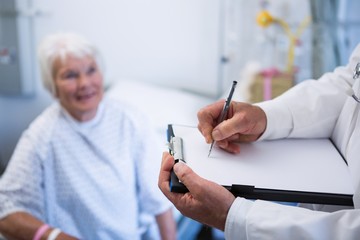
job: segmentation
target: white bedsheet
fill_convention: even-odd
[[[196,126],[197,124],[197,113],[200,108],[212,103],[214,99],[202,96],[197,94],[184,91],[155,85],[138,81],[120,80],[110,88],[107,92],[108,95],[121,100],[127,102],[136,107],[146,114],[147,114],[159,133],[163,134],[164,140],[166,135],[165,134],[168,124],[180,124]]]

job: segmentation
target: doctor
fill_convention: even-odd
[[[227,151],[236,153],[242,151],[235,142],[242,141],[259,141],[265,139],[296,138],[331,138],[348,163],[355,191],[353,198],[354,208],[348,209],[343,207],[312,205],[303,206],[311,209],[287,206],[261,200],[251,201],[240,197],[236,198],[221,186],[200,177],[184,164],[180,163],[174,165],[174,171],[182,182],[186,185],[190,192],[183,194],[169,192],[169,181],[170,171],[173,166],[173,158],[167,153],[163,153],[163,160],[158,183],[161,190],[183,214],[203,223],[225,231],[226,239],[359,239],[360,232],[360,104],[356,96],[360,96],[360,79],[356,80],[359,76],[360,44],[353,53],[347,66],[339,67],[330,73],[326,73],[319,80],[309,80],[297,85],[278,98],[254,105],[244,103],[232,102],[229,112],[229,119],[216,126],[216,120],[221,112],[223,101],[217,102],[200,110],[198,114],[199,123],[198,127],[208,143],[214,139],[220,147]]]

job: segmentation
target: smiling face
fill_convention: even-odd
[[[95,117],[99,104],[103,96],[103,80],[102,75],[95,61],[92,57],[77,58],[69,56],[63,61],[55,61],[54,70],[54,77],[56,93],[56,97],[59,99],[60,103],[70,114],[72,116],[79,121],[88,121]]]

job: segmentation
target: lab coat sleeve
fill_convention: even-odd
[[[317,137],[330,137],[345,101],[349,97],[346,93],[347,89],[351,88],[354,82],[352,76],[354,67],[359,60],[360,52],[360,45],[358,45],[350,58],[348,65],[336,68],[333,72],[324,74],[319,80],[306,80],[299,84],[280,96],[272,100],[256,104],[262,108],[265,112],[267,117],[267,126],[266,130],[259,140],[266,139],[274,139],[290,137],[299,138],[304,137],[308,138]]]
[[[231,207],[228,214],[225,227],[225,236],[227,240],[238,239],[290,239],[294,240],[301,239],[324,239],[328,240],[335,239],[357,239],[360,235],[360,210],[343,210],[330,213],[326,212],[314,211],[303,208],[283,205],[270,202],[257,200],[253,202],[242,198],[237,198]]]

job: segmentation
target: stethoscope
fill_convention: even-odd
[[[355,67],[353,75],[353,79],[355,80],[360,77],[360,62],[358,63],[357,63],[356,67]],[[352,88],[349,88],[347,92],[347,94],[352,97],[353,97],[353,98],[356,102],[360,103],[360,98],[356,96]]]

